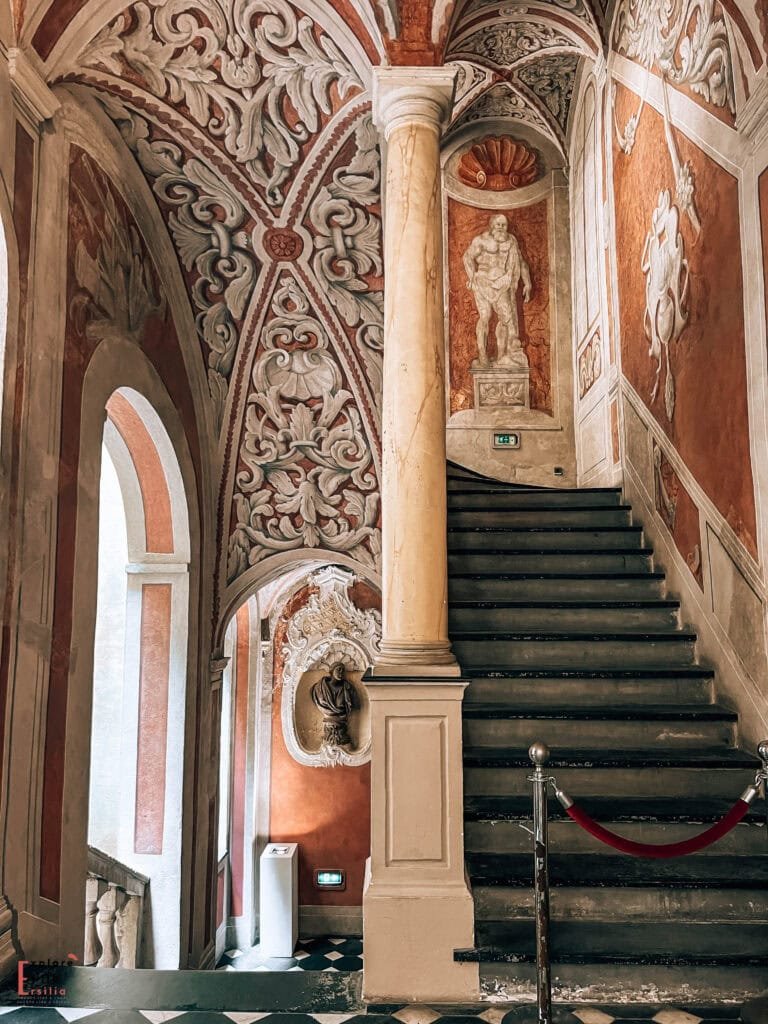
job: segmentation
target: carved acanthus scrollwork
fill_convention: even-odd
[[[686,85],[708,102],[718,107],[727,107],[735,113],[735,101],[732,60],[725,18],[716,16],[714,0],[627,0],[618,17],[616,37],[618,50],[639,61],[649,70],[656,65],[666,80],[677,85]]]
[[[329,339],[320,321],[312,315],[307,298],[293,277],[284,274],[272,299],[272,316],[263,330],[261,348],[252,370],[252,389],[247,401],[233,504],[236,520],[229,544],[229,581],[270,554],[305,547],[341,551],[366,564],[374,565],[381,547],[378,527],[378,486],[368,442],[352,393],[344,387],[341,370],[329,350]]]
[[[268,203],[279,206],[283,201],[283,184],[302,157],[302,146],[320,129],[322,116],[331,114],[333,90],[342,99],[363,86],[345,56],[328,35],[318,32],[311,18],[298,13],[286,0],[150,0],[138,3],[109,23],[79,55],[80,67],[101,68],[123,78],[126,69],[139,78],[150,93],[187,109],[190,118],[220,144],[263,190]]]
[[[188,157],[178,145],[165,139],[152,139],[149,122],[112,97],[102,96],[100,101],[115,122],[151,183],[156,196],[166,211],[171,232],[184,269],[196,274],[191,289],[198,334],[206,352],[209,387],[220,416],[237,349],[240,322],[244,316],[256,277],[258,267],[250,245],[251,221],[242,201],[221,175],[214,174],[206,164],[196,157]]]
[[[378,394],[382,385],[381,354],[383,347],[383,291],[369,288],[365,275],[381,276],[383,272],[380,217],[370,210],[380,199],[380,161],[377,138],[370,116],[366,116],[355,132],[356,153],[348,165],[335,171],[331,182],[320,189],[310,208],[310,218],[315,231],[312,264],[316,277],[327,289],[328,296],[348,327],[359,325],[356,334],[374,392]]]
[[[554,48],[574,50],[576,47],[571,38],[540,21],[516,21],[511,23],[486,25],[476,31],[460,42],[457,47],[461,54],[473,55],[481,58],[501,69],[508,70],[517,63],[540,51]]]

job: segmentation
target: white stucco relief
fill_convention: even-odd
[[[378,483],[368,442],[352,392],[345,387],[340,367],[331,352],[327,330],[312,312],[308,300],[295,278],[286,272],[280,280],[271,303],[271,315],[262,332],[261,351],[253,365],[239,457],[244,468],[236,473],[233,501],[236,521],[229,541],[229,581],[271,554],[305,547],[344,552],[365,564],[374,566],[380,552],[380,532],[376,525],[379,505]]]
[[[310,751],[303,746],[297,730],[296,701],[300,681],[305,673],[318,669],[327,673],[334,664],[342,663],[347,674],[362,674],[372,665],[378,652],[381,636],[381,615],[376,609],[360,610],[350,600],[348,589],[356,580],[355,575],[335,566],[330,566],[317,572],[309,581],[320,589],[290,620],[283,649],[284,661],[281,713],[283,733],[287,748],[292,757],[301,764],[313,767],[330,767],[334,765],[360,766],[370,760],[371,737],[369,728],[362,735],[354,736],[354,746],[349,749],[323,743],[318,750]],[[356,688],[362,700],[366,698],[359,684]]]

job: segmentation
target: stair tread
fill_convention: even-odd
[[[687,630],[679,629],[664,631],[629,630],[625,631],[605,630],[533,630],[529,629],[520,631],[508,630],[454,630],[450,631],[451,639],[463,641],[467,640],[510,641],[524,640],[539,641],[571,640],[578,641],[620,640],[624,641],[628,639],[653,641],[659,640],[696,641],[697,633]]]
[[[566,506],[558,505],[540,505],[529,507],[519,505],[501,506],[495,506],[488,508],[478,508],[474,506],[464,506],[451,504],[448,511],[477,512],[528,512],[538,514],[544,512],[571,513],[614,512],[618,511],[627,512],[632,510],[632,506],[627,504],[601,504],[581,506],[577,505]],[[448,493],[448,500],[450,504],[452,498],[463,493],[454,490]],[[480,492],[484,493],[501,493],[499,492]]]
[[[762,762],[754,755],[740,748],[722,747],[685,748],[664,751],[652,748],[595,749],[590,750],[565,748],[552,751],[546,770],[558,768],[654,768],[667,767],[700,768],[740,768],[757,769]],[[527,749],[504,747],[464,747],[464,762],[466,766],[522,768],[532,769]],[[734,793],[734,800],[740,794]]]
[[[494,666],[468,667],[462,670],[464,676],[472,678],[524,679],[557,678],[589,679],[618,678],[623,679],[672,677],[677,678],[714,678],[715,672],[712,667],[701,665],[689,666],[650,666],[642,668],[623,668],[601,667],[582,669],[569,667],[533,669],[529,668],[498,668]]]
[[[467,718],[491,718],[537,720],[563,719],[593,721],[615,721],[702,720],[706,719],[735,721],[738,717],[737,713],[723,705],[711,704],[602,705],[598,706],[572,705],[523,706],[498,702],[470,702],[464,701],[463,716]]]
[[[636,963],[727,964],[732,963],[768,965],[768,922],[740,922],[738,926],[700,922],[683,922],[676,924],[660,921],[624,923],[607,920],[566,921],[554,921],[549,943],[553,963]],[[496,942],[485,944],[481,942],[471,949],[455,951],[455,958],[468,959],[472,957],[485,961],[529,962],[535,958],[535,933],[533,920],[522,920],[508,924]]]
[[[609,581],[624,580],[649,580],[656,581],[665,579],[665,573],[658,571],[648,571],[642,572],[630,572],[614,573],[598,572],[592,573],[587,571],[573,572],[492,572],[488,571],[462,572],[449,572],[449,578],[453,579],[484,580],[507,580],[511,581],[538,580],[554,581],[559,580]]]
[[[597,820],[603,822],[655,822],[708,823],[719,820],[732,806],[732,801],[710,798],[688,799],[684,802],[678,799],[655,797],[651,798],[634,796],[625,798],[589,796],[578,802]],[[532,814],[531,796],[465,796],[464,811],[465,820],[474,822],[493,821],[530,821]],[[556,800],[548,800],[548,815],[551,820],[568,820],[566,812]],[[760,805],[752,806],[744,820],[764,826],[766,814]]]
[[[765,885],[768,881],[768,856],[751,854],[738,855],[733,853],[697,855],[665,860],[638,858],[596,851],[587,852],[550,852],[548,860],[551,886],[556,887],[594,887],[643,888],[669,887],[742,889]],[[533,886],[533,858],[531,853],[502,854],[470,851],[466,856],[468,871],[474,886],[525,888]],[[757,827],[748,823],[747,828]]]
[[[462,526],[448,525],[448,534],[466,532],[471,533],[504,532],[557,533],[632,532],[638,534],[642,532],[642,526],[630,524],[620,525],[588,525],[548,526],[539,524],[535,526],[517,525],[492,525]],[[475,509],[470,509],[469,511],[482,511]]]
[[[520,549],[506,548],[470,547],[448,550],[449,556],[461,557],[468,556],[514,556],[518,557],[529,556],[563,556],[578,555],[622,557],[639,555],[650,556],[654,554],[654,548],[647,546],[640,546],[629,549],[605,548],[524,548]],[[448,532],[474,532],[471,528],[448,527]],[[479,528],[488,530],[497,528]]]
[[[680,602],[672,599],[603,600],[599,601],[576,598],[568,600],[487,600],[475,599],[450,600],[450,608],[477,608],[544,609],[615,609],[680,608]]]

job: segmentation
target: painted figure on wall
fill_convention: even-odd
[[[348,729],[349,714],[357,705],[357,698],[354,687],[345,677],[345,668],[342,662],[338,662],[331,667],[330,673],[322,677],[311,689],[311,697],[314,704],[323,715],[323,742],[332,747],[349,747],[353,744]]]
[[[517,306],[517,292],[522,281],[524,302],[528,302],[533,291],[530,270],[514,234],[509,231],[507,217],[503,214],[496,214],[490,217],[488,230],[473,239],[464,254],[463,260],[468,280],[468,287],[472,291],[479,316],[476,329],[478,358],[472,365],[485,368],[492,365],[502,367],[528,367],[528,361],[521,343]],[[497,317],[496,334],[497,355],[492,363],[488,356],[488,340],[491,314],[495,312]]]

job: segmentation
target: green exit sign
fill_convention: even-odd
[[[341,890],[345,889],[345,872],[340,869],[315,869],[315,885],[319,888]]]
[[[492,447],[495,449],[518,449],[520,446],[520,434],[516,432],[507,431],[505,432],[494,432],[493,435]]]

